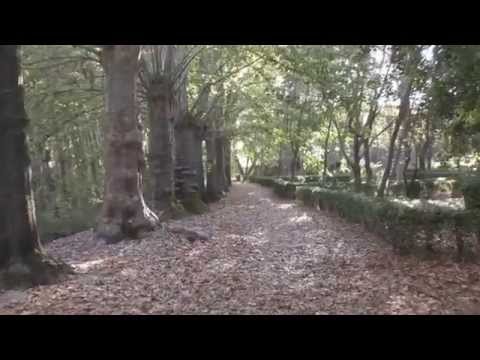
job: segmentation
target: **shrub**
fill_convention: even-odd
[[[408,181],[406,187],[406,196],[411,199],[414,199],[419,198],[422,190],[422,185],[420,181],[416,180],[412,182],[410,181]]]
[[[433,178],[425,179],[421,181],[423,188],[422,190],[427,198],[431,198],[440,193],[445,193],[454,196],[454,190],[457,190],[458,194],[458,188],[457,184],[459,183],[457,179],[438,177],[440,178]]]
[[[431,169],[433,170],[422,171],[418,171],[416,175],[417,179],[422,179],[443,178],[454,178],[458,177],[461,173],[461,172],[453,170],[445,169]],[[413,172],[413,170],[408,170],[407,172],[407,176],[410,177]]]
[[[454,248],[458,257],[464,258],[474,252],[478,253],[473,237],[480,230],[480,211],[463,211],[450,208],[435,206],[424,203],[420,206],[414,206],[411,202],[395,200],[379,199],[356,193],[327,189],[319,187],[308,187],[302,186],[297,188],[296,195],[298,200],[308,206],[334,212],[350,221],[363,224],[367,229],[381,236],[388,241],[401,253],[409,253],[413,252],[431,255],[436,252],[450,251]],[[466,245],[465,239],[471,240]]]
[[[253,176],[249,178],[249,181],[253,183],[257,183],[263,186],[273,187],[275,179],[274,177],[266,177],[268,176],[256,177]]]
[[[404,182],[400,182],[392,181],[389,186],[389,192],[395,196],[401,196],[405,195],[411,199],[424,198],[430,199],[439,194],[447,194],[453,197],[459,197],[461,194],[458,180],[453,178],[435,177],[437,178],[430,178],[418,179],[411,183],[407,180],[408,185],[406,188]]]
[[[55,214],[54,211],[37,211],[37,218],[40,237],[43,243],[47,243],[58,238],[68,236],[75,233],[84,231],[92,228],[96,225],[97,216],[100,210],[100,206],[90,206],[77,209],[65,209],[61,208],[58,214]]]
[[[466,210],[467,209],[471,210],[476,209],[480,209],[480,177],[470,177],[462,179],[462,190],[464,197]]]
[[[275,194],[282,198],[295,199],[295,194],[297,186],[319,186],[322,184],[318,182],[305,182],[306,178],[298,177],[291,181],[285,180],[286,178],[262,177],[251,177],[250,180],[251,182],[260,184],[260,185],[269,187],[273,188]],[[313,180],[314,178],[309,179]]]

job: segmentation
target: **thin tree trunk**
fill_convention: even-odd
[[[62,150],[59,155],[59,162],[60,172],[61,184],[63,201],[68,201],[69,197],[69,194],[67,181],[67,166],[64,152]]]
[[[221,197],[221,191],[219,185],[218,178],[219,180],[217,161],[217,156],[215,136],[215,131],[210,130],[207,134],[206,138],[207,158],[207,179],[206,200],[209,202],[218,201]]]
[[[45,201],[46,207],[50,207],[54,209],[56,206],[55,196],[56,188],[56,184],[50,168],[50,163],[52,159],[51,150],[47,148],[44,152],[43,167],[44,170],[43,173],[46,182],[46,186]]]
[[[330,117],[327,131],[327,135],[325,140],[324,149],[324,161],[323,168],[322,179],[325,180],[326,178],[328,166],[329,143],[330,136],[332,123],[332,117]]]
[[[364,158],[364,163],[366,175],[366,182],[368,186],[372,185],[373,181],[373,172],[371,167],[370,152],[370,146],[369,139],[367,139],[363,142]]]
[[[254,171],[256,167],[257,162],[257,158],[255,157],[252,162],[251,166],[246,168],[246,177],[247,179],[251,176]]]
[[[142,141],[143,137],[142,127],[137,120],[135,82],[138,68],[139,45],[110,45],[103,48],[103,62],[105,69],[107,121],[105,159],[105,181],[103,205],[96,231],[98,237],[104,239],[109,243],[120,241],[125,238],[138,238],[144,231],[152,231],[158,222],[158,218],[147,206],[143,197],[143,190],[142,173],[145,167],[145,160]]]
[[[231,143],[230,139],[226,139],[225,142],[225,174],[226,178],[227,192],[232,185],[231,164]]]
[[[390,140],[389,149],[388,153],[387,160],[382,178],[377,194],[378,197],[384,197],[387,182],[390,176],[392,165],[393,156],[395,145],[396,140],[398,136],[399,131],[402,124],[408,118],[410,109],[410,96],[412,88],[412,82],[407,76],[403,81],[402,85],[404,89],[401,97],[401,101],[399,109],[399,114],[395,122],[393,131]]]
[[[357,192],[361,192],[361,176],[360,157],[361,139],[359,135],[354,135],[353,150],[353,160],[351,164],[351,167],[354,178],[354,191]]]
[[[367,134],[364,134],[362,143],[363,145],[364,160],[364,164],[366,175],[366,179],[367,185],[371,185],[373,181],[373,172],[371,167],[370,154],[370,141],[372,133],[373,127],[377,114],[377,98],[375,98],[373,104],[371,104],[366,124]]]
[[[72,271],[67,265],[50,258],[44,253],[38,234],[34,199],[31,187],[31,168],[25,129],[28,123],[24,105],[24,94],[20,67],[19,50],[18,45],[0,45],[0,162],[2,166],[2,176],[0,176],[0,287],[6,287],[27,286],[52,283],[63,273]]]
[[[294,179],[296,177],[296,173],[298,162],[298,152],[299,152],[297,148],[293,148],[292,151],[292,156],[290,160],[290,175],[291,179]]]
[[[395,157],[395,161],[393,169],[395,169],[396,181],[403,181],[403,165],[405,161],[409,155],[406,153],[408,148],[407,139],[410,129],[410,121],[408,117],[403,123],[403,126],[400,133],[399,140],[398,148]]]
[[[351,170],[354,177],[354,192],[361,192],[361,179],[360,156],[361,136],[357,134],[353,134],[354,141],[352,149],[352,153],[353,161],[346,152],[344,139],[341,135],[339,127],[336,121],[334,119],[333,122],[336,128],[338,136],[338,141],[340,146],[340,150],[349,167]]]
[[[426,131],[425,129],[426,137],[425,141],[423,144],[419,153],[419,168],[421,171],[425,171],[427,166],[426,165],[429,149],[430,151],[431,139],[431,127],[430,114],[427,114],[426,121]]]
[[[246,181],[247,179],[244,169],[243,169],[239,159],[238,156],[235,155],[234,159],[235,159],[237,166],[241,176],[242,183]]]
[[[90,166],[93,184],[93,190],[96,197],[99,198],[101,195],[99,190],[98,181],[98,177],[97,162],[95,159],[91,159],[90,162]]]
[[[291,152],[290,148],[287,143],[287,145],[283,145],[280,149],[279,164],[279,175],[282,176],[290,176],[291,174],[291,161],[290,159],[292,155]]]
[[[195,143],[194,147],[195,149],[195,166],[197,178],[198,191],[201,194],[205,193],[205,185],[204,162],[204,158],[203,154],[204,150],[203,147],[204,135],[204,131],[203,127],[195,126],[195,135],[194,139]]]
[[[216,164],[217,169],[218,181],[218,186],[221,194],[227,192],[227,184],[225,174],[225,155],[224,140],[224,136],[220,134],[215,137]]]

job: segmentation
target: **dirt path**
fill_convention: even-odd
[[[61,284],[39,287],[23,292],[10,292],[0,295],[0,313],[80,314],[409,314],[478,313],[477,299],[480,294],[479,266],[441,262],[421,261],[415,258],[394,256],[389,245],[355,225],[346,222],[334,216],[299,206],[292,202],[277,199],[269,189],[249,184],[236,184],[227,198],[212,206],[209,213],[176,221],[170,224],[199,229],[208,235],[210,240],[191,242],[160,230],[141,242],[125,242],[111,246],[94,242],[90,231],[58,240],[48,246],[48,251],[74,265],[79,273]]]

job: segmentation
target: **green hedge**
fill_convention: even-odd
[[[465,202],[465,207],[468,209],[480,209],[480,177],[472,177],[468,178],[464,178],[462,181],[461,189],[463,193]]]
[[[283,198],[296,199],[306,205],[335,213],[350,221],[363,224],[367,229],[379,235],[391,243],[395,249],[402,253],[419,253],[429,255],[436,253],[455,253],[458,259],[477,258],[480,253],[477,237],[480,232],[480,210],[473,205],[467,210],[459,210],[446,207],[434,206],[427,202],[422,202],[423,206],[415,207],[412,202],[403,202],[399,200],[380,199],[362,194],[350,192],[349,182],[343,181],[308,182],[302,181],[293,182],[273,177],[252,177],[249,181],[271,187],[277,195]],[[441,185],[447,187],[439,191],[453,191],[456,182],[445,182],[437,179],[432,182],[432,187],[436,192]],[[480,187],[480,183],[472,180],[462,188],[468,193],[477,194],[476,188]],[[471,195],[473,203],[476,195]],[[365,192],[369,190],[365,184]]]
[[[410,187],[409,192],[406,191],[404,182],[400,182],[392,181],[389,186],[389,192],[395,196],[402,196],[406,195],[411,198],[431,198],[442,193],[447,194],[453,197],[462,197],[460,181],[458,179],[446,178],[426,178],[424,179],[415,180],[412,184],[409,179],[407,182]]]
[[[276,179],[275,177],[271,177],[263,176],[260,177],[256,176],[251,176],[249,179],[249,181],[253,183],[257,183],[264,186],[273,187],[274,183]]]
[[[67,236],[90,229],[95,227],[98,215],[100,210],[100,206],[83,206],[83,207],[66,211],[65,209],[61,209],[60,213],[56,216],[53,211],[47,211],[37,210],[37,219],[40,238],[45,244],[58,238]]]
[[[461,171],[456,170],[440,169],[431,169],[433,170],[421,171],[417,171],[416,176],[417,179],[422,179],[443,178],[457,178],[462,176],[466,173]],[[414,171],[415,170],[407,170],[407,177],[410,177],[409,178],[413,175]]]
[[[402,253],[420,253],[430,255],[436,253],[455,253],[458,258],[478,258],[478,245],[475,239],[480,227],[480,211],[464,211],[435,206],[428,206],[417,208],[394,200],[381,200],[361,194],[357,194],[345,191],[338,191],[317,187],[298,187],[296,194],[297,199],[306,205],[325,210],[334,212],[350,221],[363,224],[367,229],[379,235],[389,242]]]
[[[261,185],[273,188],[275,194],[282,198],[295,199],[296,188],[299,186],[320,186],[321,184],[317,182],[307,182],[303,181],[300,177],[293,179],[296,181],[292,181],[284,180],[288,178],[262,177],[251,177],[249,182],[257,183]]]

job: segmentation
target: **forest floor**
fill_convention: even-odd
[[[390,245],[356,225],[324,212],[306,208],[289,201],[277,199],[269,189],[250,184],[234,184],[230,194],[219,202],[210,206],[210,212],[201,216],[193,216],[171,222],[167,225],[199,230],[208,236],[208,241],[191,241],[162,229],[139,241],[126,241],[112,246],[97,242],[89,231],[54,241],[47,246],[47,251],[73,265],[78,273],[62,283],[38,287],[25,291],[10,291],[0,294],[0,314],[476,314],[480,313],[480,265],[458,264],[444,260],[426,261],[394,254]]]

